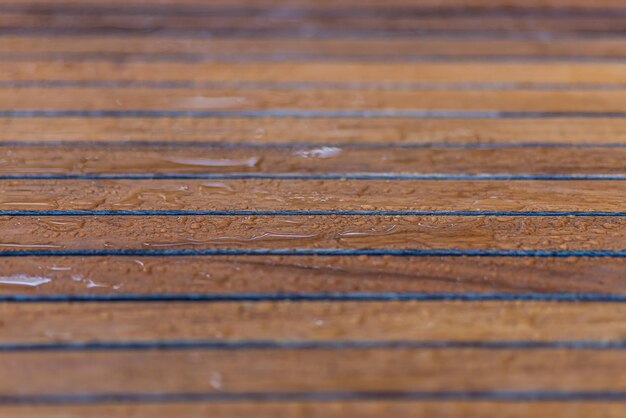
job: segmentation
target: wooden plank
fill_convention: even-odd
[[[432,82],[495,83],[501,82],[522,83],[626,83],[626,63],[597,62],[574,63],[568,62],[535,63],[503,62],[497,64],[474,62],[453,63],[421,62],[410,63],[344,62],[263,62],[259,63],[243,62],[208,62],[190,63],[168,62],[97,62],[29,61],[25,62],[4,62],[0,70],[0,79],[12,80],[181,80],[189,82],[210,81],[255,82],[332,82],[357,83],[411,82],[418,83]]]
[[[436,142],[450,144],[466,143],[485,144],[495,143],[500,144],[522,143],[536,144],[581,143],[620,144],[626,142],[626,121],[622,118],[561,118],[495,119],[491,118],[461,119],[362,118],[318,118],[312,119],[290,118],[182,118],[141,118],[137,117],[117,118],[77,118],[67,117],[51,118],[41,117],[37,118],[0,118],[0,142],[21,141],[109,141],[113,142],[138,141],[168,141],[174,143],[184,141],[215,141],[271,143],[306,142],[336,145],[352,143],[395,142],[422,144]]]
[[[626,222],[625,217],[532,217],[521,219],[498,216],[373,216],[274,216],[270,217],[240,216],[179,216],[175,217],[159,216],[144,217],[122,216],[88,217],[81,216],[23,217],[0,216],[0,227],[4,231],[0,244],[2,251],[8,254],[15,251],[36,250],[54,251],[67,250],[149,250],[184,249],[204,250],[217,249],[262,249],[266,250],[317,249],[351,250],[368,248],[379,249],[506,251],[526,250],[571,251],[599,250],[623,251],[626,247],[626,238],[623,233]]]
[[[215,58],[262,60],[283,58],[292,60],[305,59],[319,60],[326,59],[346,60],[351,59],[377,59],[409,60],[418,58],[439,57],[478,59],[485,57],[516,57],[523,58],[559,57],[576,59],[577,57],[618,58],[626,56],[626,47],[620,39],[613,38],[538,40],[489,39],[421,39],[417,41],[413,39],[342,39],[338,40],[314,39],[259,39],[253,38],[233,39],[217,38],[205,39],[194,37],[161,37],[156,41],[153,35],[138,35],[122,37],[24,36],[7,36],[0,37],[0,51],[3,55],[4,65],[8,65],[12,57],[28,57],[35,62],[40,57],[49,56],[59,58],[62,54],[63,61],[70,62],[77,58],[101,61],[111,54],[125,55],[131,60],[138,60],[142,57],[149,57],[157,61],[161,53],[163,61],[181,59]]]
[[[186,294],[235,296],[239,294],[260,294],[260,297],[285,294],[370,292],[425,293],[441,294],[452,293],[497,293],[514,295],[519,293],[556,294],[626,294],[626,260],[622,258],[601,258],[473,257],[394,257],[280,256],[142,257],[0,257],[0,267],[3,282],[0,286],[0,294],[9,299],[26,295],[34,298],[61,295],[72,297],[107,295],[179,295],[182,299]]]
[[[525,391],[557,390],[568,391],[623,391],[626,387],[626,379],[623,372],[626,354],[623,350],[591,350],[537,349],[533,350],[435,349],[356,349],[256,350],[242,349],[238,350],[150,350],[88,351],[35,351],[7,352],[0,354],[0,367],[5,378],[0,381],[0,393],[5,396],[49,395],[72,393],[83,394],[116,393],[141,394],[184,393],[312,392],[329,391],[376,393],[387,392],[520,390]]]
[[[626,303],[596,303],[568,304],[560,302],[463,302],[232,302],[196,303],[172,302],[146,303],[124,302],[88,304],[61,303],[0,304],[1,323],[0,344],[52,344],[66,342],[81,343],[201,340],[218,341],[328,342],[377,341],[430,342],[434,341],[483,343],[502,342],[622,341],[626,328],[623,318],[626,313]]]
[[[91,210],[106,211],[135,210],[169,210],[222,211],[245,210],[255,211],[312,210],[340,211],[351,210],[420,211],[494,211],[541,211],[572,212],[590,211],[621,212],[626,205],[626,183],[614,181],[525,181],[505,182],[452,180],[444,182],[424,180],[370,180],[365,183],[361,180],[318,180],[313,183],[309,180],[261,179],[227,180],[29,180],[0,180],[0,211],[39,211],[43,214],[50,211]]]
[[[342,147],[171,147],[167,146],[143,147],[87,147],[5,146],[0,149],[0,173],[13,175],[44,174],[160,173],[178,174],[279,173],[311,174],[346,173],[481,174],[625,174],[626,147],[590,147],[572,148],[566,147],[464,148]]]
[[[375,9],[367,15],[333,13],[329,10],[331,16],[315,16],[305,12],[296,17],[292,15],[278,15],[265,12],[233,15],[231,11],[222,15],[219,11],[206,15],[124,15],[123,11],[114,14],[98,13],[97,9],[90,14],[50,10],[40,13],[30,10],[25,13],[5,12],[0,15],[0,33],[58,33],[66,34],[139,33],[146,32],[194,35],[248,36],[335,37],[342,38],[360,36],[373,37],[410,36],[434,34],[486,34],[518,37],[523,34],[532,35],[538,31],[545,35],[600,34],[608,35],[624,33],[623,16],[616,15],[557,18],[544,15],[518,16],[514,19],[510,16],[479,15],[471,16],[453,14],[440,16],[397,16],[389,17]]]
[[[509,7],[513,6],[522,7],[564,7],[601,8],[614,7],[619,9],[624,6],[620,0],[598,0],[592,3],[582,0],[530,0],[526,1],[514,0],[501,0],[497,3],[502,7]],[[282,0],[217,0],[210,3],[214,6],[220,5],[239,6],[276,7],[294,5],[305,5],[312,8],[324,8],[337,5],[333,0],[303,1],[293,2]],[[423,7],[491,7],[495,4],[489,0],[426,0],[419,3]],[[207,5],[203,0],[133,0],[126,1],[117,0],[112,0],[103,4],[110,5],[170,5],[174,6],[189,5]],[[0,4],[45,5],[50,5],[51,0],[0,0]],[[346,0],[341,3],[346,7],[351,6],[381,6],[380,0]],[[69,0],[63,2],[64,4],[87,5],[103,5],[102,0]],[[383,4],[387,7],[394,6],[415,6],[415,2],[411,0],[394,0]]]
[[[253,402],[197,403],[116,404],[80,405],[0,406],[0,414],[7,418],[28,418],[32,417],[49,418],[82,418],[88,416],[94,418],[108,418],[112,416],[123,418],[146,416],[157,418],[179,416],[191,418],[218,417],[243,417],[272,418],[278,416],[300,416],[326,418],[344,418],[350,416],[369,418],[385,416],[423,418],[439,417],[444,418],[467,418],[479,416],[503,416],[511,418],[526,418],[530,416],[538,418],[553,418],[559,416],[574,418],[618,418],[624,416],[625,408],[621,403],[595,401],[591,402],[541,402],[537,403],[513,402],[458,401],[454,402],[432,401],[413,402],[401,401],[382,401],[336,402]]]
[[[161,90],[139,88],[125,89],[63,88],[63,94],[50,94],[50,89],[30,88],[6,88],[0,98],[0,109],[10,111],[43,109],[47,111],[58,110],[112,110],[116,111],[133,110],[222,110],[229,111],[262,109],[268,111],[267,116],[273,116],[272,109],[279,111],[283,109],[371,110],[380,109],[383,113],[398,110],[469,110],[495,112],[517,111],[542,112],[592,112],[602,116],[602,112],[621,112],[626,98],[626,90],[605,91],[573,90],[534,91],[528,90],[482,91],[461,91],[427,90],[422,91],[388,90],[383,91],[322,89],[310,90],[226,89],[169,89],[166,94]]]

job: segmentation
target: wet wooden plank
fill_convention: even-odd
[[[331,294],[335,292],[406,293],[499,293],[512,295],[521,293],[554,294],[623,294],[626,289],[626,260],[622,258],[484,257],[399,257],[275,256],[147,257],[143,256],[127,257],[112,256],[104,257],[6,257],[0,257],[0,267],[3,282],[0,286],[0,294],[9,298],[24,296],[41,297],[60,295],[77,298],[104,295],[176,295],[184,299],[185,295],[224,295],[259,294],[263,296],[312,293]]]
[[[52,303],[0,304],[1,323],[0,344],[35,344],[117,342],[196,341],[231,342],[299,343],[338,342],[345,344],[362,341],[393,342],[467,342],[477,344],[496,342],[622,341],[626,326],[622,320],[626,312],[626,303],[592,303],[568,304],[560,302],[391,302],[225,302],[203,303],[168,302],[150,303],[124,302],[88,304]]]
[[[552,390],[575,391],[623,391],[626,387],[626,379],[623,372],[626,354],[623,350],[591,350],[537,349],[533,350],[435,349],[354,349],[258,350],[242,349],[238,350],[156,350],[7,352],[0,354],[0,367],[5,378],[0,381],[0,393],[15,399],[28,395],[42,395],[118,393],[138,394],[189,393],[216,393],[283,392],[292,393],[330,391],[373,393],[388,392],[453,391]]]
[[[430,82],[495,83],[500,82],[523,83],[626,83],[626,63],[594,62],[581,63],[563,62],[535,63],[503,62],[496,65],[486,62],[449,63],[425,62],[408,63],[344,62],[210,62],[188,63],[166,62],[82,62],[28,61],[24,62],[5,62],[0,70],[0,80],[19,80],[181,80],[189,82],[210,81],[253,82],[305,82],[381,83],[388,82],[421,83]]]
[[[66,175],[75,174],[156,174],[160,173],[179,174],[280,173],[305,174],[390,173],[403,174],[459,174],[463,175],[498,174],[625,174],[626,147],[513,147],[460,148],[448,147],[409,148],[397,147],[335,147],[331,146],[311,147],[234,147],[224,146],[202,147],[174,147],[162,146],[136,147],[7,146],[0,148],[0,173],[7,175],[46,174]]]
[[[542,144],[587,144],[591,143],[610,144],[620,144],[626,142],[626,121],[621,118],[556,118],[500,119],[486,118],[466,119],[456,118],[446,119],[376,118],[370,119],[358,118],[242,118],[238,117],[218,118],[143,118],[130,116],[123,118],[36,117],[22,118],[0,118],[0,142],[23,141],[109,141],[114,142],[137,141],[202,142],[213,141],[273,143],[308,142],[324,144],[400,142],[404,143],[427,144],[432,142],[450,144],[513,144],[517,143]]]
[[[0,227],[4,232],[0,240],[0,248],[6,253],[29,250],[59,251],[64,250],[157,250],[187,249],[200,250],[233,249],[281,250],[306,249],[354,250],[367,249],[482,251],[583,251],[587,250],[622,251],[626,248],[626,238],[623,234],[626,217],[547,217],[539,216],[520,219],[500,216],[313,216],[270,216],[255,216],[151,216],[147,217],[117,216],[89,217],[80,216],[22,217],[0,216]]]
[[[414,180],[397,181],[393,180],[292,180],[278,179],[204,180],[0,180],[0,188],[3,192],[0,198],[0,211],[39,211],[43,214],[50,211],[124,211],[145,210],[204,211],[348,211],[353,210],[384,211],[469,211],[478,214],[482,211],[545,211],[562,212],[565,216],[570,212],[622,212],[626,204],[626,186],[623,182],[595,180],[589,181],[544,181],[540,180],[507,182],[452,180],[448,181]]]

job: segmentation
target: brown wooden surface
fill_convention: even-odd
[[[619,303],[564,304],[557,302],[510,302],[490,301],[476,302],[454,301],[413,302],[215,302],[208,310],[205,303],[167,302],[145,304],[134,302],[101,303],[84,306],[80,304],[36,303],[0,307],[3,324],[2,342],[43,343],[70,341],[77,342],[102,341],[105,334],[107,341],[182,340],[210,340],[223,341],[260,340],[264,341],[277,340],[313,342],[338,340],[417,341],[485,341],[520,340],[553,341],[586,339],[609,340],[622,338],[626,333],[626,325],[622,320],[626,307]]]
[[[521,142],[535,144],[582,144],[595,143],[622,144],[626,139],[626,123],[623,119],[602,117],[592,118],[464,119],[460,118],[444,119],[378,118],[374,119],[354,118],[271,118],[248,119],[233,117],[203,119],[193,118],[149,118],[131,117],[123,118],[34,117],[30,118],[0,118],[0,142],[29,141],[51,142],[58,141],[109,141],[113,142],[140,141],[200,142],[207,141],[290,143],[310,142],[325,144],[398,142],[416,144],[428,144],[434,142],[450,144],[508,144]]]
[[[530,181],[450,180],[445,182],[430,180],[340,180],[247,179],[137,180],[0,180],[3,193],[0,199],[0,210],[12,212],[22,210],[34,211],[32,215],[43,214],[49,211],[92,210],[120,212],[127,210],[231,211],[254,210],[277,211],[335,210],[440,211],[464,211],[480,213],[480,211],[511,211],[515,212],[534,211],[570,212],[593,211],[621,211],[626,203],[626,185],[621,182],[600,180],[584,181],[536,180]],[[576,193],[576,200],[569,198]]]
[[[624,406],[619,403],[591,402],[569,402],[565,403],[545,402],[538,403],[502,402],[491,403],[485,402],[444,402],[368,401],[348,402],[267,402],[245,403],[236,402],[216,403],[121,404],[116,404],[45,406],[1,406],[0,411],[4,416],[20,418],[35,416],[45,418],[89,417],[106,418],[113,416],[135,417],[169,417],[173,416],[198,417],[257,417],[270,418],[278,416],[333,417],[353,416],[374,418],[384,416],[428,418],[434,416],[448,418],[471,418],[479,416],[491,416],[496,410],[499,417],[514,418],[524,418],[530,416],[541,418],[550,418],[558,415],[611,418],[624,416]]]
[[[240,173],[347,174],[351,173],[460,174],[626,174],[626,148],[598,147],[566,148],[544,147],[533,147],[483,148],[473,149],[441,147],[425,148],[381,147],[335,147],[331,146],[282,148],[272,147],[183,147],[177,148],[154,146],[150,148],[112,147],[105,149],[94,147],[17,147],[5,146],[0,149],[0,174],[139,174],[148,172],[152,174],[229,174]],[[367,187],[368,183],[361,183],[361,188]]]
[[[623,57],[626,53],[626,48],[621,40],[609,36],[592,40],[581,39],[531,40],[499,39],[420,39],[418,43],[410,39],[309,39],[268,39],[260,40],[252,38],[216,39],[161,37],[155,43],[153,36],[137,34],[120,38],[95,36],[80,38],[59,35],[55,37],[10,35],[0,38],[0,52],[7,66],[12,66],[11,59],[36,61],[55,57],[69,62],[89,58],[95,62],[125,57],[133,62],[142,60],[161,61],[199,61],[217,58],[234,60],[249,59],[251,66],[257,61],[274,60],[284,56],[296,61],[308,58],[320,61],[328,60],[341,62],[342,58],[349,57],[354,60],[381,61],[392,59],[397,61],[416,60],[428,55],[455,60],[488,59],[496,59],[504,57],[539,60],[543,59],[560,58],[576,60],[582,56],[611,59]],[[104,72],[102,77],[113,75]]]
[[[233,296],[251,294],[261,295],[338,292],[399,292],[436,294],[491,293],[537,293],[556,294],[561,293],[622,294],[626,285],[623,275],[625,261],[619,258],[569,257],[563,258],[513,257],[405,257],[282,256],[148,257],[144,256],[128,257],[24,257],[8,256],[0,259],[3,276],[2,295],[7,297],[68,295],[76,297],[139,294],[157,296],[163,294],[178,295],[182,298],[188,294],[228,295]]]
[[[527,250],[622,250],[626,245],[626,238],[623,233],[626,223],[626,217],[568,217],[534,216],[520,219],[496,216],[336,216],[331,215],[309,216],[232,216],[148,216],[138,218],[134,216],[106,216],[98,217],[68,216],[44,217],[28,216],[20,217],[0,216],[0,226],[4,232],[0,244],[4,253],[30,249],[50,250],[183,249],[240,249],[253,248],[261,250],[310,249],[348,249]],[[576,238],[577,231],[585,231],[585,240]]]
[[[383,417],[621,417],[625,414],[626,302],[626,147],[626,4],[620,0],[426,0],[316,0],[126,0],[100,1],[0,0],[0,417]]]
[[[553,63],[519,62],[502,62],[498,63],[474,61],[464,62],[390,62],[362,62],[350,60],[343,62],[260,62],[256,63],[242,62],[201,62],[197,63],[161,62],[105,62],[95,59],[91,61],[31,60],[3,63],[0,73],[3,79],[12,81],[33,80],[34,75],[38,81],[53,80],[129,80],[156,81],[179,80],[190,82],[218,81],[227,87],[231,83],[260,82],[292,83],[296,82],[327,83],[431,83],[568,83],[573,90],[578,86],[591,83],[626,83],[626,62],[558,62]],[[472,90],[468,92],[450,91],[462,99],[464,93],[477,93]],[[621,90],[608,90],[609,96],[623,94]],[[42,96],[41,100],[54,100],[54,96]],[[20,97],[2,97],[6,100],[16,100]],[[299,90],[294,89],[285,93],[297,94]],[[399,93],[410,94],[410,90],[402,89]],[[105,89],[99,94],[108,94]],[[499,94],[511,94],[506,91]],[[559,94],[554,99],[562,98]]]
[[[318,89],[305,91],[265,90],[249,89],[244,92],[239,90],[208,90],[204,89],[170,90],[165,98],[159,90],[133,89],[79,89],[65,88],[62,95],[50,95],[50,90],[34,89],[8,89],[0,101],[0,110],[26,110],[42,108],[50,110],[123,110],[127,109],[160,111],[165,108],[172,110],[217,110],[228,111],[264,109],[270,117],[272,109],[329,110],[364,110],[391,109],[398,111],[415,109],[430,110],[447,110],[454,108],[459,110],[490,111],[497,109],[504,112],[522,111],[533,112],[593,112],[598,113],[619,111],[626,100],[626,93],[622,91],[563,91],[556,97],[552,91],[506,91],[502,92],[484,91],[442,91],[438,90],[413,92],[386,90],[380,91],[362,90],[336,90]]]

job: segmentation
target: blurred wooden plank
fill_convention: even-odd
[[[201,341],[286,343],[293,342],[338,342],[349,345],[351,341],[386,342],[466,342],[478,344],[493,342],[554,342],[573,341],[620,342],[626,333],[626,325],[622,319],[626,313],[626,303],[591,303],[569,304],[558,302],[359,302],[228,302],[198,303],[170,302],[148,303],[126,302],[86,304],[54,303],[0,304],[0,314],[3,323],[0,344],[35,344],[116,342]]]
[[[32,117],[28,118],[0,118],[0,142],[23,141],[108,141],[116,142],[135,141],[166,141],[170,142],[193,141],[201,142],[212,141],[272,143],[307,142],[324,144],[397,142],[423,144],[438,142],[448,144],[468,143],[475,144],[513,144],[522,142],[531,144],[580,143],[621,144],[626,142],[626,121],[622,118],[561,118],[495,119],[491,118],[461,119],[362,118],[240,118],[236,117],[220,118],[150,118],[128,117],[122,118]]]
[[[598,35],[622,34],[625,28],[624,15],[608,13],[604,15],[553,17],[540,12],[533,16],[525,16],[521,13],[502,16],[486,13],[470,16],[463,14],[442,12],[442,16],[420,16],[418,8],[414,14],[411,9],[400,10],[388,17],[384,12],[390,9],[360,9],[361,13],[329,10],[327,14],[321,16],[297,10],[292,14],[261,10],[255,13],[246,9],[234,14],[230,8],[224,14],[215,8],[207,14],[195,13],[191,10],[189,15],[174,14],[150,14],[149,9],[143,14],[124,15],[124,8],[108,13],[99,13],[97,9],[90,13],[85,9],[78,13],[52,9],[41,12],[29,8],[26,12],[10,11],[0,14],[0,33],[53,33],[85,35],[153,32],[157,35],[165,33],[201,36],[211,34],[220,36],[303,37],[307,38],[316,37],[364,37],[415,36],[433,34],[455,35],[466,34],[495,35],[520,37],[524,35],[531,36],[539,31],[544,36]]]
[[[618,38],[540,40],[486,39],[392,39],[335,39],[331,40],[323,39],[261,39],[251,38],[233,39],[217,38],[205,39],[194,37],[161,37],[157,39],[149,35],[138,35],[122,37],[28,36],[0,36],[0,50],[5,65],[10,66],[11,57],[28,59],[41,65],[36,58],[45,56],[61,58],[66,62],[93,59],[92,65],[109,57],[127,57],[131,62],[143,58],[167,61],[220,58],[250,60],[253,66],[255,60],[261,61],[275,59],[302,60],[345,60],[373,59],[400,61],[432,57],[476,59],[506,57],[528,59],[544,57],[548,59],[558,57],[576,59],[580,57],[613,58],[626,57],[626,45]],[[394,76],[388,73],[385,77]]]
[[[152,216],[148,217],[118,216],[88,217],[80,216],[22,217],[0,216],[0,228],[4,231],[0,243],[1,250],[9,256],[11,252],[34,250],[52,251],[73,250],[155,250],[190,249],[197,250],[238,249],[248,250],[331,249],[337,250],[374,249],[513,251],[519,250],[574,251],[596,250],[603,251],[623,251],[626,247],[626,238],[623,233],[626,217],[530,217],[522,219],[498,216],[315,216],[227,216]]]
[[[620,8],[624,6],[621,0],[598,0],[592,3],[584,0],[530,0],[526,1],[514,0],[500,0],[497,4],[501,7],[511,7],[515,6],[522,7],[568,7],[601,8],[611,7]],[[284,0],[214,0],[211,5],[280,7],[291,6],[303,6],[321,8],[333,7],[337,2],[330,0],[298,0],[294,1]],[[67,0],[63,4],[92,5],[155,5],[199,5],[207,4],[202,0],[112,0],[104,3],[100,0]],[[492,0],[426,0],[420,2],[420,6],[437,7],[487,7],[495,5]],[[0,0],[0,4],[46,5],[55,4],[54,0]],[[345,0],[341,3],[345,6],[381,6],[380,0]],[[394,0],[384,3],[384,7],[395,6],[415,6],[414,0]]]
[[[439,417],[444,418],[467,418],[479,416],[496,416],[512,418],[553,418],[557,417],[580,418],[619,418],[625,414],[625,406],[620,403],[595,401],[591,402],[572,401],[568,402],[513,402],[457,401],[453,402],[435,401],[408,402],[404,401],[382,401],[336,402],[248,402],[203,403],[160,403],[77,405],[0,406],[0,414],[7,418],[28,418],[32,417],[49,418],[83,418],[87,416],[94,418],[108,418],[112,416],[123,418],[134,418],[148,416],[157,418],[164,417],[182,416],[190,418],[218,417],[239,417],[272,418],[279,416],[304,416],[314,418],[344,418],[348,416],[368,418],[376,418],[384,416],[423,418]]]
[[[529,90],[481,91],[456,91],[434,90],[411,91],[401,90],[352,90],[326,89],[304,90],[262,89],[177,89],[159,90],[139,88],[124,89],[66,88],[62,89],[63,94],[49,94],[56,90],[33,88],[6,88],[0,98],[0,110],[15,111],[28,111],[40,109],[47,111],[60,110],[110,110],[122,113],[126,110],[151,110],[165,113],[176,110],[218,110],[235,112],[241,110],[264,110],[271,117],[274,111],[279,112],[291,109],[304,110],[380,110],[383,116],[394,111],[433,110],[452,111],[456,110],[483,111],[488,113],[507,112],[591,112],[603,117],[602,112],[621,112],[626,101],[626,90],[573,90],[533,91]]]
[[[116,173],[123,174],[157,173],[182,174],[274,173],[311,174],[348,173],[447,174],[600,174],[625,174],[626,147],[544,147],[442,148],[364,147],[219,147],[173,147],[169,146],[139,147],[4,146],[0,148],[0,173],[8,175],[45,174],[59,175]]]
[[[352,210],[421,211],[469,211],[478,214],[482,211],[534,211],[577,212],[623,212],[626,205],[626,184],[618,181],[543,181],[539,180],[506,182],[451,180],[446,182],[423,180],[396,181],[392,180],[319,180],[312,183],[308,180],[256,179],[234,180],[29,180],[0,180],[0,187],[3,191],[0,201],[0,211],[39,211],[43,214],[52,211],[90,210],[106,211],[161,210],[190,211],[341,211]]]
[[[227,62],[204,62],[190,63],[168,62],[100,62],[27,61],[23,62],[4,62],[0,70],[0,79],[9,80],[180,80],[190,82],[213,81],[252,82],[329,82],[362,83],[409,82],[420,83],[431,82],[496,83],[500,82],[521,83],[626,83],[626,63],[598,62],[573,63],[569,62],[536,63],[502,62],[496,65],[487,62],[435,63],[418,62],[412,63],[393,62],[389,63],[365,62]],[[99,91],[101,95],[107,92]]]
[[[480,257],[394,257],[280,256],[142,257],[16,257],[6,256],[0,258],[3,282],[0,286],[0,294],[10,299],[26,295],[34,298],[58,295],[79,298],[83,295],[91,296],[142,295],[174,295],[183,298],[187,295],[233,296],[249,294],[264,296],[313,293],[330,294],[334,292],[451,293],[498,293],[515,295],[519,293],[556,294],[622,294],[626,292],[626,260],[622,258]]]
[[[259,392],[264,393],[281,392],[293,393],[332,392],[369,394],[382,392],[461,391],[539,391],[543,390],[566,391],[625,391],[626,381],[623,371],[626,355],[624,350],[591,350],[537,349],[532,350],[438,349],[354,349],[256,350],[242,349],[238,350],[160,350],[78,351],[26,351],[0,353],[0,365],[4,378],[0,382],[0,393],[17,401],[23,396],[34,395],[94,394],[119,393],[125,394],[214,393],[218,394]]]

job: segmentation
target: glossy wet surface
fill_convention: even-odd
[[[0,0],[0,417],[511,417],[620,417],[626,415],[626,155],[626,5],[614,0],[501,0],[388,1],[272,0],[98,1]]]

